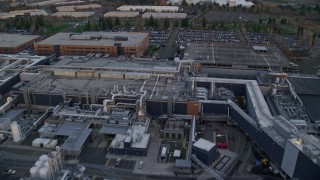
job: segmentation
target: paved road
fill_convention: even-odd
[[[159,52],[158,52],[160,56],[161,59],[167,59],[169,57],[174,57],[174,55],[176,52],[177,48],[175,46],[176,37],[177,37],[179,30],[179,28],[173,28],[168,38],[168,42],[167,42],[165,47],[164,48],[160,48]]]

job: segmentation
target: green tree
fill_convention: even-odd
[[[182,20],[181,23],[181,27],[183,27],[187,28],[189,25],[188,19],[186,18]]]
[[[157,19],[154,19],[154,24],[153,25],[154,27],[158,27],[159,25]]]
[[[285,18],[281,18],[280,23],[282,24],[286,24],[287,23],[287,19]]]
[[[149,24],[150,26],[154,26],[155,24],[155,20],[152,15],[151,15],[149,19]]]
[[[163,27],[165,28],[169,28],[170,27],[170,23],[168,19],[167,18],[164,20],[164,24]]]
[[[90,31],[91,27],[91,25],[90,20],[88,20],[84,28],[84,31]]]
[[[179,22],[176,20],[175,19],[174,26],[175,27],[179,27]]]
[[[128,26],[126,27],[130,26],[130,22],[128,20],[125,22],[125,26]]]
[[[112,19],[107,18],[106,21],[107,26],[109,29],[113,29],[113,23]]]
[[[183,0],[181,3],[182,8],[183,7],[187,7],[188,5],[186,1],[187,0]]]
[[[107,24],[106,21],[102,16],[101,27],[102,29],[100,30],[105,30],[107,28]]]
[[[117,16],[115,19],[115,24],[116,26],[120,26],[120,20]]]
[[[314,32],[312,38],[312,45],[311,43],[312,47],[315,45],[316,36],[316,32]]]
[[[206,28],[207,22],[205,17],[203,17],[202,20],[202,28]]]

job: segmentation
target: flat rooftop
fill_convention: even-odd
[[[319,78],[301,77],[289,77],[288,79],[292,86],[293,86],[294,90],[298,95],[302,102],[307,112],[310,116],[312,120],[316,121],[320,121],[320,113],[319,109],[320,105],[320,80]]]
[[[89,17],[95,14],[95,12],[77,12],[71,11],[69,12],[63,11],[59,12],[57,12],[50,15],[50,16],[61,17],[72,17],[76,18]]]
[[[5,82],[7,81],[15,75],[17,74],[24,69],[30,67],[39,63],[45,59],[47,58],[44,56],[34,56],[6,55],[0,55],[0,85]]]
[[[27,10],[20,10],[12,11],[8,12],[0,13],[0,19],[5,19],[17,16],[21,16],[22,14],[22,16],[26,14],[30,14],[30,16],[35,16],[40,15],[47,16],[48,14],[45,10],[41,9],[31,9]]]
[[[151,17],[151,16],[156,19],[163,19],[168,18],[173,19],[177,18],[178,19],[183,19],[187,17],[187,13],[172,13],[156,12],[147,12],[142,15],[142,18],[146,19]]]
[[[40,37],[40,35],[28,35],[14,34],[0,33],[0,48],[11,47],[16,47],[23,44],[36,39]]]
[[[105,97],[112,97],[111,90],[113,92],[115,84],[118,88],[118,90],[122,92],[125,86],[127,93],[131,93],[135,94],[140,92],[140,90],[147,91],[146,98],[149,99],[165,99],[172,95],[177,100],[186,100],[187,96],[184,95],[184,91],[186,91],[185,84],[186,82],[174,80],[168,83],[167,78],[159,78],[157,81],[157,77],[151,77],[150,79],[142,80],[121,79],[109,78],[89,78],[81,77],[83,78],[69,77],[55,76],[50,73],[44,73],[37,76],[35,80],[28,83],[20,89],[30,89],[32,86],[32,92],[36,93],[45,94],[61,94],[66,93],[66,95],[73,95],[73,96],[82,94],[84,96],[89,92],[93,92],[104,96]]]
[[[101,5],[97,4],[88,4],[86,5],[80,5],[66,6],[62,6],[55,8],[58,10],[56,11],[65,12],[70,12],[79,10],[92,9],[96,9],[101,8]]]
[[[290,66],[289,61],[281,52],[277,47],[269,46],[267,47],[269,53],[255,53],[252,46],[246,46],[234,45],[222,46],[217,43],[209,44],[202,44],[192,43],[186,47],[184,59],[194,59],[197,63],[197,61],[202,62],[209,62],[219,64],[230,64],[235,67],[247,67],[248,65],[263,66],[268,66],[270,67],[275,66],[277,67],[282,66]]]
[[[114,46],[116,42],[117,43],[120,43],[122,47],[123,46],[135,47],[141,43],[148,35],[148,33],[116,32],[85,32],[81,33],[58,33],[42,41],[37,43],[38,44],[53,45],[60,45],[83,46]]]
[[[129,71],[133,71],[137,72],[142,71],[146,72],[149,71],[155,71],[159,70],[168,71],[177,71],[178,69],[179,64],[172,62],[163,61],[143,60],[136,59],[134,60],[119,60],[115,58],[110,58],[100,57],[98,58],[94,57],[90,57],[78,56],[80,57],[72,56],[64,56],[59,58],[62,59],[52,66],[52,67],[67,66],[73,66],[74,68],[81,67],[89,67],[87,68],[96,67],[101,67],[101,71],[105,66],[106,70]]]
[[[158,12],[162,12],[166,11],[166,12],[170,11],[171,12],[175,12],[179,10],[179,6],[139,6],[127,5],[123,5],[125,6],[118,7],[117,10],[122,11],[150,11],[152,10]]]
[[[207,140],[200,138],[200,139],[196,141],[193,145],[193,146],[208,152],[209,151],[214,147],[215,147],[216,144]]]
[[[66,0],[47,0],[49,1],[44,1],[38,2],[27,4],[27,6],[34,6],[32,7],[39,6],[49,6],[49,5],[58,3],[68,1]]]
[[[135,12],[119,11],[110,11],[106,13],[105,12],[104,17],[121,17],[119,18],[124,17],[134,17],[139,16],[139,12]]]

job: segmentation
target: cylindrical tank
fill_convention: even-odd
[[[48,167],[44,167],[40,169],[39,172],[39,176],[40,178],[45,180],[49,179],[49,168]]]
[[[54,159],[57,155],[57,152],[56,151],[52,151],[52,155]]]
[[[48,155],[42,155],[38,158],[40,159],[38,160],[45,161],[49,158]]]
[[[11,127],[12,136],[14,141],[14,142],[18,142],[22,139],[22,135],[21,131],[20,126],[16,121],[12,122]]]
[[[275,88],[273,89],[272,90],[272,95],[276,95],[277,91],[277,89]]]
[[[45,161],[44,165],[45,167],[49,167],[49,161]]]
[[[39,160],[35,163],[35,165],[36,167],[41,168],[43,167],[44,163],[43,161]]]
[[[31,168],[30,167],[29,173],[30,171],[30,177],[33,178],[38,178],[39,176],[39,168],[35,166]]]

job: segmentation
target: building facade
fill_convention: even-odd
[[[85,32],[81,34],[63,33],[59,33],[50,37],[49,38],[35,44],[35,50],[38,55],[47,55],[55,53],[59,55],[86,55],[90,53],[99,53],[108,54],[115,57],[122,55],[126,57],[142,57],[144,51],[148,48],[149,44],[149,35],[146,33],[134,33],[112,32]]]
[[[5,34],[0,34],[0,54],[15,54],[20,52],[24,50],[33,46],[34,42],[39,40],[40,38],[40,36],[36,35],[29,35],[13,34],[9,34],[3,33]]]

